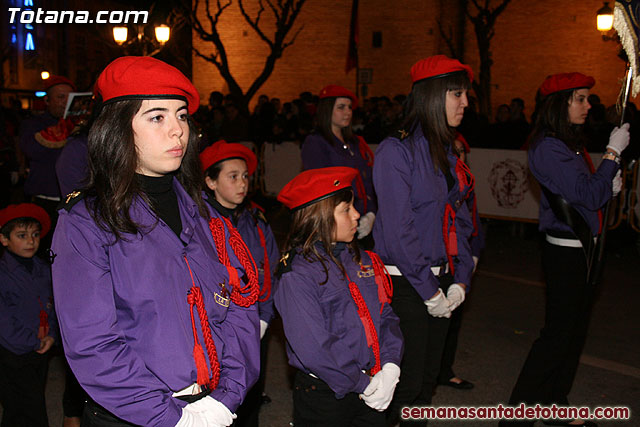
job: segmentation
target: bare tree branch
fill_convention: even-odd
[[[446,34],[444,29],[440,20],[436,20],[438,27],[439,32],[441,36],[445,42],[451,53],[454,58],[460,58],[453,42],[453,31],[450,25],[449,30],[449,34]]]
[[[253,29],[258,35],[269,47],[273,49],[273,43],[262,31],[259,26],[259,22],[261,14],[265,10],[261,0],[259,2],[260,8],[255,19],[252,19],[245,10],[244,5],[242,0],[238,0],[238,4],[240,8],[242,14],[246,21]]]

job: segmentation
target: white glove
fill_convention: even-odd
[[[617,127],[613,129],[610,135],[609,142],[606,148],[615,151],[619,156],[622,152],[629,144],[630,137],[629,132],[629,123],[624,123],[621,127]]]
[[[209,396],[207,396],[197,401],[186,405],[183,409],[182,415],[175,427],[229,427],[237,416],[230,411],[225,405]]]
[[[428,300],[424,301],[424,303],[427,307],[429,314],[435,317],[444,317],[449,318],[451,315],[451,310],[449,307],[450,304],[443,292],[439,289],[435,296]]]
[[[381,378],[379,377],[374,376],[370,378],[370,382],[363,392],[359,395],[360,399],[364,399],[370,396],[380,387],[381,383]]]
[[[612,185],[613,197],[617,196],[620,192],[621,191],[623,186],[623,182],[621,176],[621,172],[619,169],[612,181]]]
[[[357,238],[360,239],[370,234],[375,220],[375,214],[372,212],[367,212],[366,214],[360,217],[357,229]]]
[[[380,379],[380,384],[372,394],[363,396],[363,399],[368,406],[376,410],[381,412],[387,409],[393,397],[396,386],[399,381],[400,372],[400,368],[396,365],[392,363],[386,363],[378,373],[374,375],[373,379],[378,378]]]
[[[266,321],[262,320],[260,320],[260,338],[261,340],[264,336],[266,332],[269,325]]]
[[[479,260],[479,257],[477,256],[472,256],[473,261],[474,263],[474,267],[472,273],[472,275],[476,271]]]
[[[456,308],[460,306],[465,299],[465,290],[459,284],[455,283],[450,285],[447,291],[447,299],[450,305],[449,307],[451,311],[455,310]]]

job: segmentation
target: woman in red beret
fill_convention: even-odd
[[[302,154],[303,170],[314,169],[335,166],[343,166],[358,169],[360,177],[355,184],[355,199],[354,206],[362,215],[359,221],[357,238],[362,239],[369,236],[374,222],[377,209],[377,201],[373,187],[372,170],[374,155],[365,140],[360,136],[354,134],[352,128],[352,119],[353,111],[357,106],[358,100],[355,94],[347,89],[336,85],[329,85],[320,90],[318,107],[316,115],[317,126],[315,131],[306,138],[302,146]],[[362,243],[366,246],[373,245],[370,239]]]
[[[602,226],[601,208],[621,189],[620,172],[620,155],[629,143],[628,123],[612,131],[603,160],[596,171],[585,147],[585,137],[582,128],[590,108],[588,100],[589,90],[596,83],[593,78],[580,73],[564,73],[549,76],[540,87],[535,126],[531,135],[528,156],[529,168],[543,190],[540,197],[539,230],[545,233],[546,237],[542,252],[542,261],[546,284],[545,323],[538,338],[533,344],[509,400],[510,404],[516,405],[520,403],[569,406],[567,397],[572,385],[586,336],[595,290],[587,280],[589,260]],[[596,426],[592,421],[579,420],[545,420],[546,425],[577,425]],[[534,419],[517,425],[533,425]]]
[[[103,101],[88,138],[89,176],[86,192],[69,194],[60,215],[52,244],[57,257],[51,271],[65,354],[76,378],[91,398],[85,407],[82,422],[92,426],[128,426],[133,425],[179,427],[229,426],[235,418],[234,413],[259,375],[259,323],[256,302],[258,294],[257,280],[244,284],[243,277],[255,278],[257,274],[244,251],[237,251],[237,240],[221,216],[201,199],[202,174],[198,160],[197,139],[190,117],[199,106],[198,91],[178,69],[151,57],[121,57],[109,64],[98,78],[97,89]]]
[[[264,385],[268,337],[264,338],[268,327],[275,316],[275,311],[272,294],[272,281],[279,257],[279,250],[273,233],[260,206],[251,202],[247,196],[249,189],[249,178],[256,170],[258,161],[254,153],[244,145],[221,140],[206,148],[199,156],[205,176],[205,200],[222,216],[228,221],[228,226],[236,229],[242,238],[258,268],[258,279],[260,290],[258,301],[261,346],[260,351],[261,372],[257,383],[248,393],[245,400],[237,412],[238,417],[233,426],[238,427],[258,426],[258,416]]]
[[[375,247],[393,280],[394,292],[392,307],[400,319],[400,324],[405,340],[405,353],[401,367],[403,373],[390,408],[391,423],[397,422],[402,407],[430,404],[440,366],[451,313],[464,301],[474,266],[469,241],[474,228],[466,201],[473,187],[473,177],[466,166],[454,153],[454,141],[467,103],[467,92],[473,77],[470,67],[443,55],[438,55],[417,62],[411,69],[413,87],[405,105],[405,118],[401,130],[384,140],[378,148],[373,173],[374,183],[379,204],[373,231]]]
[[[397,318],[389,304],[392,291],[384,267],[375,253],[360,250],[354,239],[360,215],[353,205],[352,183],[359,171],[346,167],[331,167],[304,171],[287,184],[278,195],[278,200],[293,211],[291,227],[285,245],[286,251],[280,262],[274,299],[282,319],[286,337],[289,362],[297,370],[294,382],[294,425],[299,426],[385,426],[384,410],[388,407],[400,374],[399,364],[402,356],[403,342]]]

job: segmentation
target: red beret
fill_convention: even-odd
[[[358,102],[358,98],[354,93],[347,89],[343,87],[335,85],[328,85],[321,90],[319,94],[319,98],[322,99],[332,97],[343,97],[350,98],[352,102],[352,109],[357,108]]]
[[[419,61],[411,67],[411,72],[412,82],[415,83],[425,79],[437,77],[443,77],[455,72],[464,71],[467,73],[470,81],[473,81],[473,70],[468,66],[455,59],[451,59],[444,55],[436,55]]]
[[[75,85],[72,81],[67,78],[63,76],[51,75],[48,79],[44,80],[45,88],[46,92],[47,91],[52,87],[60,84],[64,84],[69,85],[72,89],[73,91],[77,90]]]
[[[220,140],[208,147],[199,155],[203,172],[213,165],[221,161],[233,158],[241,158],[246,162],[249,175],[252,175],[255,171],[257,167],[257,158],[251,150],[243,145],[238,143],[228,143],[224,140]]]
[[[154,99],[161,98],[186,100],[190,114],[195,113],[199,107],[200,99],[198,92],[191,82],[176,68],[164,62],[151,57],[143,57],[127,56],[118,58],[110,63],[101,73],[96,83],[97,92],[101,94],[104,103],[128,99]]]
[[[281,202],[290,209],[295,210],[302,208],[331,196],[340,190],[351,187],[353,181],[359,173],[356,169],[348,167],[326,167],[328,168],[313,169],[307,170],[302,172],[285,185],[278,195],[277,200]]]
[[[571,73],[562,73],[549,76],[543,82],[539,90],[541,95],[545,96],[556,92],[581,88],[592,88],[595,84],[595,78],[576,72]]]
[[[39,206],[32,203],[23,203],[19,204],[12,204],[1,210],[0,211],[0,228],[2,227],[10,221],[19,218],[34,218],[40,223],[41,227],[40,237],[43,237],[47,234],[51,226],[51,221],[49,216],[45,210]]]

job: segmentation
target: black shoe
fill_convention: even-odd
[[[591,421],[585,420],[584,419],[582,424],[571,424],[569,423],[575,420],[569,420],[565,421],[561,420],[542,420],[543,424],[547,425],[556,426],[560,426],[591,427],[597,427],[597,424]]]
[[[468,381],[461,379],[460,383],[455,382],[450,380],[437,383],[440,385],[443,385],[451,387],[456,389],[463,390],[467,390],[472,389],[474,388],[474,384]]]

